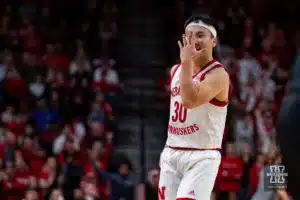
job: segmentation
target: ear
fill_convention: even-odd
[[[217,38],[213,38],[213,46],[214,48],[217,44]]]

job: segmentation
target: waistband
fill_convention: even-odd
[[[204,151],[208,150],[221,151],[221,148],[202,148],[204,149],[198,148],[182,147],[178,147],[166,145],[165,148],[168,148],[176,150],[189,151]]]

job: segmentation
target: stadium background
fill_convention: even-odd
[[[168,118],[168,74],[170,67],[178,62],[177,40],[182,32],[185,19],[193,13],[208,13],[217,20],[219,45],[216,51],[217,58],[225,64],[234,86],[224,137],[223,151],[224,155],[215,189],[218,199],[249,199],[257,188],[260,171],[263,165],[273,159],[276,153],[275,134],[275,124],[281,101],[289,84],[288,77],[296,52],[299,1],[260,0],[240,0],[220,1],[216,0],[166,1],[135,0],[119,1],[75,0],[71,1],[45,0],[2,0],[0,4],[0,97],[1,113],[0,136],[0,199],[14,200],[25,199],[48,199],[55,200],[62,196],[66,199],[83,199],[88,196],[92,199],[157,199],[158,167],[159,155],[164,145]]]

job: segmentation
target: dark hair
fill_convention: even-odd
[[[184,25],[184,27],[185,29],[188,25],[189,24],[192,22],[196,22],[201,20],[202,21],[206,24],[209,25],[213,26],[216,30],[217,29],[215,20],[214,20],[208,15],[201,14],[199,15],[193,15],[187,19]]]

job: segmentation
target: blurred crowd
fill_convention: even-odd
[[[120,85],[116,69],[115,50],[117,46],[116,39],[118,31],[117,21],[118,11],[117,5],[113,2],[86,1],[76,1],[68,2],[53,0],[37,1],[1,1],[0,6],[0,122],[0,195],[2,200],[38,200],[49,199],[53,200],[70,199],[80,200],[85,199],[133,199],[133,185],[129,175],[131,165],[125,157],[114,158],[114,142],[115,134],[113,109],[117,101]],[[123,192],[125,187],[128,192]]]
[[[209,14],[215,19],[219,30],[218,35],[219,46],[215,49],[218,60],[222,62],[230,75],[233,91],[232,90],[227,123],[224,133],[222,159],[212,199],[246,200],[251,198],[257,200],[271,200],[283,190],[267,192],[264,188],[263,169],[272,164],[281,164],[280,152],[276,144],[276,122],[281,102],[289,85],[288,80],[289,71],[296,53],[296,37],[297,27],[293,18],[297,16],[296,10],[297,6],[296,2],[289,2],[285,5],[273,0],[272,5],[267,1],[231,1],[221,2],[200,0],[193,3],[178,0],[177,9],[177,35],[182,34],[183,21],[192,13],[204,11]],[[285,21],[276,17],[276,10],[286,14]],[[162,81],[162,87],[168,90],[168,81]]]

